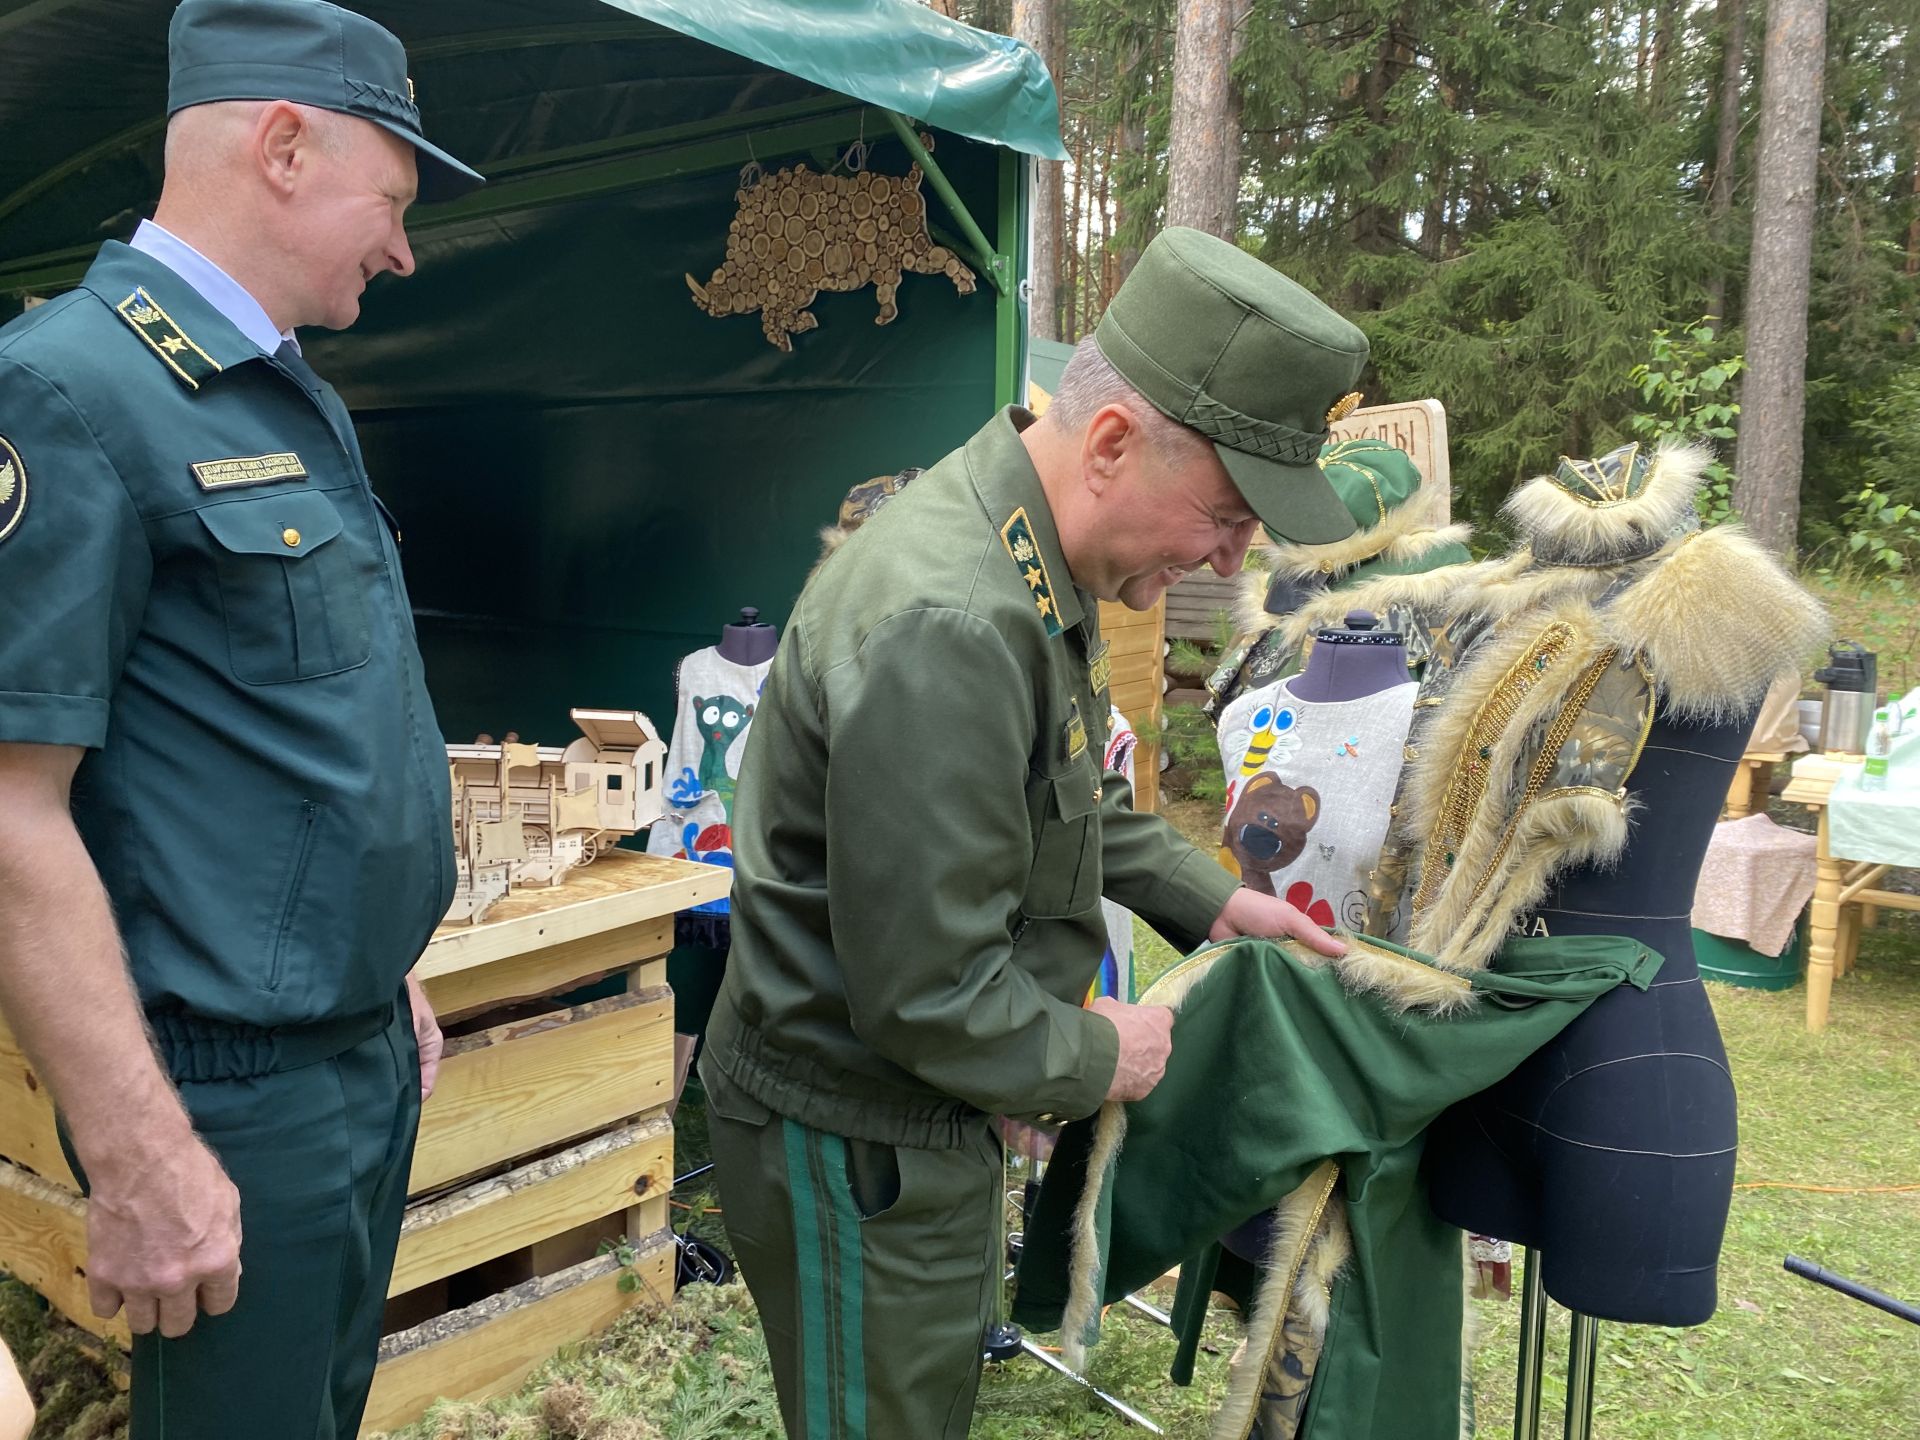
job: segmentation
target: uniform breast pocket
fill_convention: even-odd
[[[1100,776],[1090,765],[1080,764],[1057,776],[1031,776],[1028,783],[1029,802],[1035,827],[1034,857],[1021,910],[1030,918],[1055,918],[1079,915],[1097,903],[1102,891],[1101,828],[1099,816]]]
[[[370,659],[371,639],[365,597],[340,515],[327,495],[312,490],[295,490],[204,507],[196,513],[209,534],[224,610],[231,665],[236,678],[248,684],[274,684],[318,677],[355,668]]]

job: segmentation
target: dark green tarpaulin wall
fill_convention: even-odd
[[[303,334],[308,354],[354,407],[376,486],[398,515],[432,691],[449,738],[513,728],[529,739],[565,743],[570,705],[643,708],[668,730],[672,660],[713,639],[743,604],[783,621],[845,488],[860,478],[937,458],[981,424],[995,405],[996,295],[985,274],[967,298],[942,277],[906,276],[894,324],[876,328],[873,290],[819,297],[819,325],[786,356],[765,343],[756,317],[709,318],[692,305],[682,272],[706,278],[723,253],[745,142],[768,169],[803,158],[818,168],[864,131],[874,168],[901,174],[909,159],[880,114],[799,77],[587,0],[477,0],[464,4],[361,3],[408,42],[429,134],[497,178],[470,211],[412,217],[419,274],[375,283],[354,330]],[[0,288],[35,268],[42,294],[70,281],[100,238],[127,235],[158,193],[166,0],[0,0],[0,134]],[[1008,150],[935,129],[935,157],[995,246],[1024,260],[1023,161]],[[883,19],[896,0],[833,0],[829,8]],[[990,36],[978,47],[990,69],[1006,43]],[[1031,91],[1031,76],[1017,64],[1004,85]],[[954,226],[928,186],[930,218]],[[652,9],[723,12],[685,0]]]

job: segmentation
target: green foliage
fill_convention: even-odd
[[[1592,455],[1636,434],[1637,415],[1671,423],[1695,417],[1672,391],[1638,394],[1620,382],[1636,364],[1671,375],[1647,350],[1655,331],[1685,346],[1702,313],[1715,314],[1712,357],[1687,372],[1698,382],[1740,348],[1765,10],[1748,0],[1738,91],[1720,95],[1728,3],[1585,8],[1532,0],[1246,0],[1232,74],[1241,108],[1239,242],[1348,313],[1371,337],[1374,361],[1362,385],[1372,400],[1437,397],[1448,409],[1457,515],[1486,523],[1512,485],[1568,454]],[[1856,0],[1829,7],[1810,301],[1802,521],[1807,541],[1841,551],[1850,542],[1866,463],[1881,447],[1870,422],[1913,355],[1920,296],[1920,220],[1920,0]],[[1159,225],[1165,192],[1174,37],[1181,8],[1165,0],[1055,0],[1068,6],[1065,125],[1081,199],[1072,334],[1097,317],[1117,253],[1139,249]],[[1727,213],[1713,199],[1719,113],[1730,106],[1738,122]],[[1724,369],[1721,390],[1696,393],[1703,407],[1732,405],[1733,371]],[[962,11],[978,23],[1006,11],[1004,0],[979,0]],[[1891,508],[1920,499],[1875,481]],[[1736,428],[1723,415],[1688,433]],[[1713,436],[1731,462],[1733,436]]]
[[[1211,663],[1205,651],[1193,640],[1185,638],[1177,638],[1169,642],[1165,663],[1166,670],[1181,676],[1198,678],[1208,673]]]
[[[1220,767],[1217,740],[1213,724],[1197,705],[1170,705],[1165,708],[1155,741],[1164,748],[1170,760],[1187,778],[1185,792],[1190,798],[1217,806],[1225,803],[1225,786]]]
[[[1895,583],[1920,560],[1920,364],[1897,370],[1869,404],[1857,431],[1871,450],[1860,466],[1862,485],[1843,509],[1841,518],[1851,552],[1866,559],[1873,571],[1889,576]]]
[[[1641,403],[1652,408],[1631,415],[1628,425],[1635,435],[1651,442],[1670,438],[1706,442],[1722,455],[1735,437],[1740,405],[1732,399],[1731,383],[1744,367],[1742,356],[1724,354],[1710,316],[1677,332],[1663,329],[1653,332],[1649,360],[1633,367],[1628,376],[1639,390]],[[1733,471],[1718,457],[1706,469],[1707,486],[1699,501],[1702,520],[1711,526],[1732,519]]]
[[[622,1270],[616,1281],[617,1288],[624,1293],[633,1293],[641,1289],[643,1282],[641,1277],[633,1267],[639,1253],[627,1238],[623,1237],[618,1240],[602,1240],[596,1250],[597,1255],[612,1255]]]

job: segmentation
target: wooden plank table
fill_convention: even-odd
[[[1781,798],[1810,808],[1817,816],[1816,884],[1811,906],[1807,968],[1807,1029],[1819,1033],[1828,1022],[1833,981],[1851,970],[1857,958],[1859,931],[1871,923],[1879,907],[1920,912],[1920,897],[1877,888],[1892,866],[1836,856],[1831,851],[1828,803],[1835,782],[1863,762],[1860,756],[1831,753],[1801,756],[1794,761],[1790,779]]]

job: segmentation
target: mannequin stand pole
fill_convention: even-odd
[[[1524,1250],[1525,1277],[1522,1296],[1515,1398],[1514,1440],[1539,1440],[1544,1363],[1546,1299],[1544,1291],[1541,1254],[1530,1246]],[[1594,1317],[1571,1311],[1567,1389],[1563,1440],[1591,1440],[1597,1351],[1598,1321]]]
[[[1529,1246],[1524,1251],[1524,1276],[1519,1338],[1519,1352],[1514,1415],[1514,1440],[1538,1440],[1540,1429],[1541,1393],[1544,1364],[1544,1333],[1545,1303],[1541,1255]]]
[[[1592,1429],[1598,1322],[1594,1317],[1573,1312],[1570,1332],[1568,1378],[1564,1428],[1564,1440],[1590,1440]]]

